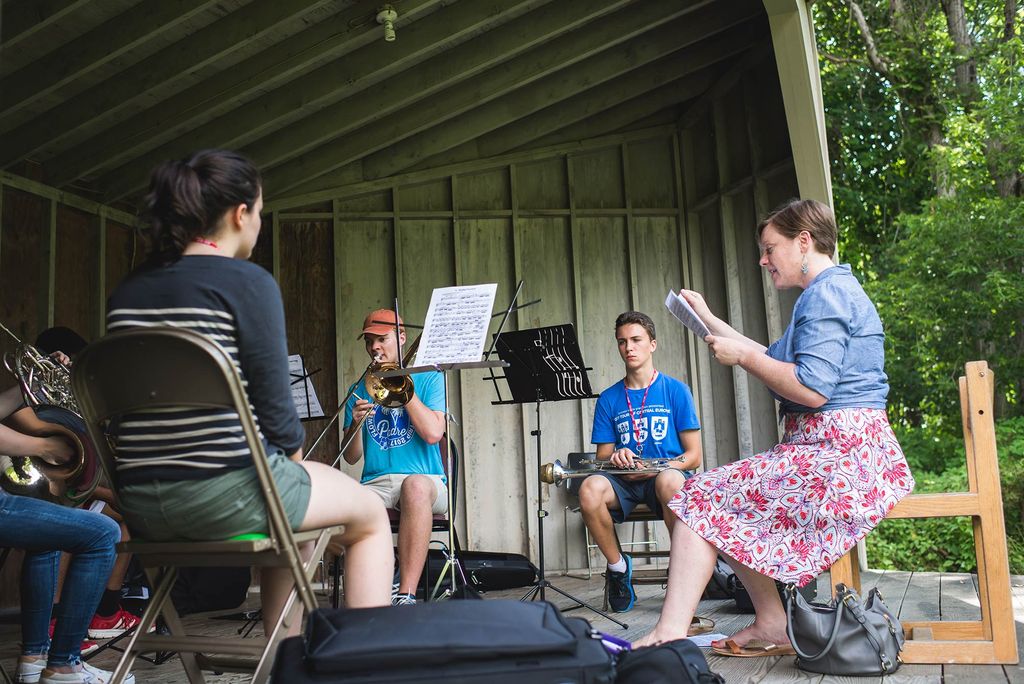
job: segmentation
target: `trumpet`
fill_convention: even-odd
[[[642,465],[636,468],[623,468],[616,466],[609,461],[586,461],[581,468],[574,470],[565,468],[559,459],[551,463],[543,464],[540,468],[540,481],[557,486],[570,479],[577,478],[584,478],[597,473],[602,473],[620,475],[643,474],[656,474],[671,467],[672,459],[653,459],[649,461],[641,461]]]

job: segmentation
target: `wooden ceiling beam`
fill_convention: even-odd
[[[361,46],[379,40],[379,27],[374,23],[367,25],[368,13],[374,11],[376,0],[360,0],[356,5],[308,27],[298,34],[191,87],[186,94],[156,104],[48,161],[45,166],[48,176],[55,185],[64,185],[74,180],[118,167],[145,153],[259,97],[262,93],[282,86],[294,79]],[[402,4],[403,15],[400,21],[413,21],[435,8],[443,0],[407,0]]]
[[[180,0],[174,3],[163,0],[147,0],[66,43],[39,60],[22,68],[0,80],[0,91],[4,94],[0,106],[0,131],[10,130],[10,126],[3,122],[16,121],[15,116],[29,111],[29,107],[64,86],[84,83],[86,78],[98,69],[112,63],[151,41],[159,34],[177,30],[199,14],[218,5],[220,0]]]
[[[594,19],[612,12],[628,4],[629,0],[559,0],[515,19],[414,67],[373,89],[371,93],[339,102],[303,120],[282,135],[276,135],[257,142],[248,150],[255,160],[268,167],[291,159],[304,152],[313,150],[347,132],[369,124],[455,84],[465,82],[480,83],[488,79],[484,72]]]
[[[306,28],[311,13],[333,4],[335,0],[257,0],[132,66],[0,137],[0,167],[45,148],[50,150],[69,147],[98,132],[109,128],[141,108],[139,102],[160,101],[185,89],[196,80],[195,73],[225,64],[229,65],[242,60],[239,55],[252,55],[255,45],[284,40]]]
[[[375,31],[378,40],[263,94],[257,107],[246,107],[230,110],[201,127],[192,129],[101,177],[99,183],[111,199],[122,197],[141,188],[150,168],[159,160],[181,155],[193,149],[216,146],[237,148],[292,124],[340,99],[367,89],[456,44],[549,0],[474,0],[446,6],[430,15],[401,29],[399,41],[385,44],[380,34]]]
[[[0,44],[0,75],[5,75],[21,67],[27,60],[22,55],[30,55],[35,51],[47,50],[47,46],[54,46],[60,26],[73,22],[78,11],[92,4],[94,0],[24,0],[19,3],[3,2],[0,6],[2,10]]]
[[[266,172],[267,185],[281,192],[434,126],[438,123],[455,117],[515,89],[649,31],[653,28],[712,3],[690,1],[667,7],[660,3],[634,3],[625,9],[589,22],[581,29],[558,37],[474,76],[470,81],[460,82],[385,117],[375,117],[374,113],[387,104],[373,101],[373,97],[351,103],[353,117],[343,116],[338,119],[334,130],[345,133],[308,151],[286,163]],[[352,119],[366,121],[366,126],[350,131],[345,123]],[[428,80],[430,71],[421,66],[410,74]],[[542,25],[536,22],[531,31],[540,31]]]
[[[707,83],[701,83],[705,88],[698,90],[688,88],[687,79],[683,78],[664,87],[621,103],[575,124],[549,133],[509,152],[514,153],[534,148],[562,145],[575,140],[606,136],[620,131],[644,128],[673,122],[676,115],[666,110],[686,104],[701,96],[706,90]]]
[[[733,88],[746,73],[759,64],[772,58],[772,49],[770,41],[764,40],[754,46],[724,74],[718,80],[712,87],[682,113],[675,124],[681,130],[691,127],[711,107],[714,102]]]
[[[577,134],[581,130],[592,130],[589,122],[628,119],[622,123],[599,126],[602,132],[616,130],[670,106],[693,99],[709,87],[723,70],[719,64],[679,78],[680,70],[650,66],[632,72],[526,117],[486,135],[427,158],[405,171],[416,172],[447,165],[494,157],[515,150],[524,150],[547,145],[552,138],[568,140],[570,135],[576,135],[575,140],[597,136]],[[605,117],[610,112],[616,113],[616,117]],[[655,77],[655,69],[661,72]]]
[[[577,64],[483,104],[422,134],[393,144],[363,159],[363,172],[366,179],[389,176],[415,165],[425,159],[535,113],[557,102],[566,101],[596,84],[603,83],[641,67],[645,68],[666,55],[682,51],[676,75],[681,76],[714,64],[750,44],[762,30],[761,21],[746,21],[754,17],[760,18],[760,7],[749,4],[728,13],[708,11],[680,18],[659,28],[649,30],[627,43],[605,51]]]
[[[657,97],[666,90],[679,90],[678,97],[672,102],[682,102],[696,97],[713,84],[721,70],[720,64],[713,64],[702,69],[687,63],[691,51],[687,50],[680,54],[672,55],[649,66],[631,71],[624,75],[566,100],[514,121],[477,139],[476,148],[480,157],[489,157],[522,148],[531,142],[563,128],[585,125],[587,121],[636,98],[643,100]],[[716,61],[727,58],[723,53]]]
[[[676,130],[670,123],[643,130],[635,130],[597,139],[579,140],[553,147],[531,149],[490,158],[432,168],[423,171],[407,172],[387,178],[356,182],[320,190],[271,197],[264,206],[264,212],[274,212],[311,205],[329,200],[357,196],[399,186],[419,184],[467,173],[478,173],[489,170],[505,168],[511,164],[523,164],[543,159],[563,157],[569,154],[577,154],[632,142],[671,136]]]

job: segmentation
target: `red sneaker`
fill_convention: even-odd
[[[88,628],[88,638],[93,639],[101,639],[114,638],[135,627],[140,622],[140,618],[120,607],[115,614],[106,617],[95,614]],[[151,627],[149,631],[154,631],[155,627]]]
[[[97,650],[99,646],[97,642],[90,640],[83,640],[80,649],[80,655],[83,656],[87,655]],[[52,618],[50,622],[48,631],[51,640],[55,629],[56,619]]]

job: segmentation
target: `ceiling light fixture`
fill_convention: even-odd
[[[390,5],[384,5],[378,9],[376,20],[378,24],[383,24],[384,30],[384,38],[386,42],[392,42],[396,40],[396,36],[394,24],[398,17],[397,11]]]

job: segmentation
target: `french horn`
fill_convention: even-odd
[[[90,498],[99,482],[102,471],[97,452],[89,437],[71,386],[69,370],[62,364],[21,340],[0,322],[0,328],[16,341],[16,350],[4,354],[3,364],[17,379],[24,400],[29,409],[18,410],[5,421],[20,432],[39,437],[60,436],[71,444],[74,454],[70,462],[60,466],[51,465],[40,459],[0,455],[0,487],[10,493],[51,500],[65,505],[78,506]]]

